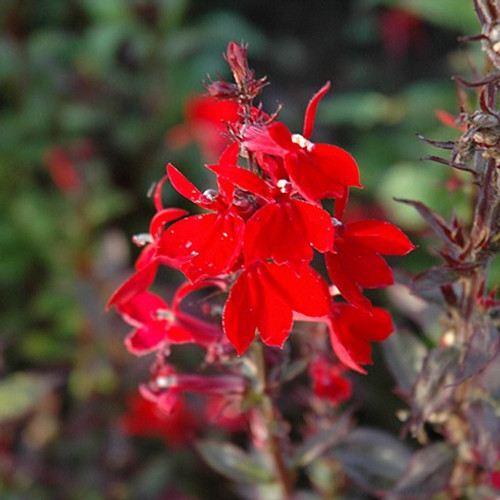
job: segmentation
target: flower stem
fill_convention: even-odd
[[[276,483],[280,485],[283,500],[291,500],[293,493],[293,485],[292,478],[286,464],[284,454],[283,456],[282,442],[277,411],[272,398],[268,393],[267,372],[264,349],[263,345],[257,341],[252,346],[256,370],[256,390],[260,397],[258,408],[259,427],[264,427],[262,434],[265,438],[266,448],[269,458],[274,467],[275,479]],[[258,439],[262,440],[262,436]]]

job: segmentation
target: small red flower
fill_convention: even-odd
[[[283,163],[283,167],[297,192],[307,200],[314,202],[327,198],[343,198],[346,194],[345,188],[350,186],[361,187],[359,183],[359,173],[356,163],[350,154],[341,148],[327,144],[316,144],[309,141],[317,106],[320,99],[328,90],[330,86],[329,81],[311,100],[307,109],[305,117],[303,135],[292,134],[284,124],[276,122],[266,126],[253,126],[248,129],[245,136],[244,144],[247,149],[254,152],[279,158]],[[259,163],[269,176],[275,176],[277,171],[283,170],[274,162],[264,160]]]
[[[270,259],[279,264],[288,263],[294,266],[299,266],[304,262],[310,262],[313,256],[312,247],[321,252],[331,249],[333,241],[333,225],[330,215],[320,207],[299,199],[293,198],[291,183],[283,179],[277,182],[274,186],[251,172],[235,166],[219,164],[208,167],[221,178],[226,179],[242,190],[256,197],[258,201],[254,205],[254,213],[246,223],[244,242],[244,253],[246,262]]]
[[[182,310],[181,303],[188,295],[202,287],[186,283],[178,289],[170,307],[158,296],[150,292],[143,292],[136,295],[125,302],[120,302],[116,304],[118,311],[126,322],[135,327],[134,331],[128,336],[125,342],[130,352],[140,355],[159,349],[166,345],[173,343],[177,344],[181,343],[194,342],[199,345],[207,347],[215,342],[219,342],[222,337],[222,330],[218,325],[204,321],[188,314]],[[211,286],[207,282],[204,287]]]
[[[223,327],[228,338],[240,356],[254,340],[257,329],[263,342],[268,345],[281,347],[289,335],[293,320],[293,310],[308,316],[321,317],[329,313],[330,299],[328,287],[320,275],[307,266],[303,266],[299,274],[287,264],[279,265],[272,263],[255,261],[242,272],[230,291],[223,315]]]
[[[163,412],[170,413],[174,408],[181,395],[188,392],[192,392],[211,396],[215,396],[229,398],[240,396],[245,392],[246,386],[243,377],[232,375],[215,375],[211,376],[182,374],[177,373],[172,366],[161,361],[160,366],[156,367],[152,378],[148,384],[144,384],[140,386],[140,392],[146,399],[155,403]]]
[[[190,441],[200,428],[200,423],[197,419],[195,413],[191,412],[182,400],[178,400],[175,406],[170,413],[161,412],[157,405],[138,394],[136,394],[129,398],[128,405],[128,412],[120,418],[120,425],[126,434],[133,436],[160,437],[169,445],[174,447],[181,446]]]
[[[384,287],[392,284],[394,280],[392,271],[381,255],[405,255],[415,248],[403,232],[393,225],[387,222],[372,220],[351,223],[336,227],[336,235],[333,252],[326,252],[325,259],[327,268],[330,278],[345,299],[357,307],[364,309],[371,309],[371,302],[362,295],[362,288],[375,288]]]
[[[210,190],[203,194],[193,185],[174,167],[169,164],[167,168],[167,173],[172,184],[177,191],[194,203],[203,208],[214,212],[184,218],[172,225],[163,233],[160,246],[160,254],[176,261],[180,270],[192,281],[196,281],[206,277],[211,277],[228,272],[236,261],[241,251],[244,227],[244,222],[235,209],[231,204],[232,194],[221,190],[220,195]]]
[[[82,185],[82,179],[74,163],[67,152],[62,147],[52,147],[44,154],[44,162],[53,180],[60,190],[66,193],[70,192],[74,192],[80,189]]]
[[[210,161],[216,159],[230,142],[225,133],[227,130],[227,124],[240,121],[238,113],[239,106],[237,102],[224,100],[222,101],[210,96],[195,96],[188,99],[185,109],[186,123],[173,128],[166,136],[168,145],[174,148],[181,148],[187,146],[190,142],[195,142],[199,145],[203,157]]]
[[[349,379],[345,378],[343,375],[346,369],[344,366],[339,363],[333,364],[322,357],[313,360],[309,367],[309,374],[311,378],[313,391],[317,397],[327,400],[335,407],[349,399],[352,393],[352,385]]]
[[[364,364],[372,364],[370,342],[379,342],[385,340],[394,330],[390,314],[386,310],[379,308],[372,308],[369,313],[358,309],[348,304],[338,303],[333,306],[328,322],[332,347],[340,361],[350,368],[361,373],[366,373],[365,369],[359,365]]]

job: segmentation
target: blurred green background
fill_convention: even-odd
[[[415,137],[416,131],[437,141],[453,138],[459,133],[441,124],[435,115],[436,109],[458,114],[455,85],[449,76],[470,74],[470,63],[482,67],[479,46],[458,44],[457,36],[476,34],[478,27],[470,1],[444,0],[257,1],[249,0],[1,0],[0,5],[0,498],[5,499],[122,499],[126,498],[175,499],[232,498],[231,494],[188,448],[174,449],[157,438],[133,438],[125,435],[120,424],[128,397],[147,376],[150,359],[138,359],[127,353],[121,342],[128,329],[113,313],[105,313],[104,304],[116,286],[128,275],[137,251],[129,242],[131,235],[145,231],[154,209],[146,194],[152,182],[162,177],[167,161],[191,172],[196,184],[203,185],[198,168],[204,160],[196,143],[180,149],[165,134],[183,121],[184,106],[189,96],[203,91],[202,80],[229,73],[221,56],[230,40],[248,42],[251,65],[272,83],[263,94],[264,108],[272,112],[279,102],[283,105],[282,120],[299,133],[307,101],[329,79],[333,89],[320,105],[313,140],[334,143],[348,149],[358,161],[365,190],[354,194],[349,217],[385,217],[405,228],[418,243],[428,234],[422,221],[412,209],[391,200],[395,197],[419,199],[447,216],[453,209],[466,218],[469,206],[459,186],[462,179],[452,176],[446,167],[418,160],[436,152]],[[394,263],[412,272],[424,270],[433,259],[426,248]],[[385,405],[369,394],[364,401],[374,422],[393,419]],[[377,389],[382,398],[390,392],[390,379],[381,377],[389,385]],[[166,192],[165,203],[181,204],[172,192]]]

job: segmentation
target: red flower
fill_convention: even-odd
[[[352,385],[349,379],[342,376],[345,371],[345,367],[339,363],[333,364],[321,357],[313,360],[309,366],[309,374],[311,378],[313,391],[316,396],[322,399],[328,400],[333,406],[337,406],[351,397],[352,391]]]
[[[358,309],[348,304],[338,303],[333,306],[328,322],[332,347],[340,361],[350,368],[361,373],[366,373],[365,369],[359,365],[364,364],[372,364],[370,342],[375,341],[379,342],[385,340],[393,331],[391,316],[386,310],[379,308],[372,308],[369,313]]]
[[[272,263],[255,261],[242,272],[230,291],[223,315],[223,325],[226,335],[237,351],[241,355],[253,341],[257,329],[263,342],[269,345],[281,347],[289,335],[293,320],[293,310],[308,316],[320,317],[329,313],[330,299],[328,288],[321,276],[307,266],[303,266],[298,274],[288,265],[279,265]]]
[[[294,266],[299,266],[304,262],[310,262],[313,256],[312,246],[323,253],[331,248],[333,241],[333,225],[329,213],[317,206],[291,197],[291,184],[285,180],[281,180],[274,186],[251,172],[235,166],[219,164],[208,167],[221,178],[226,179],[242,190],[255,196],[260,201],[254,205],[254,212],[246,224],[244,242],[244,252],[246,261],[273,259],[277,264],[288,263]]]
[[[200,423],[193,412],[189,411],[183,400],[178,400],[171,412],[169,413],[162,412],[155,403],[147,400],[138,393],[129,398],[128,405],[129,409],[127,413],[121,417],[120,424],[125,433],[131,436],[143,436],[160,437],[168,444],[172,446],[181,446],[190,440],[196,433],[200,427]]]
[[[328,90],[330,86],[329,81],[311,100],[306,111],[303,135],[297,134],[293,135],[284,124],[276,122],[266,126],[253,126],[249,128],[245,136],[244,144],[247,149],[257,153],[277,157],[283,161],[283,166],[296,191],[307,200],[314,202],[327,198],[343,198],[346,194],[346,186],[360,187],[358,168],[352,156],[341,148],[327,144],[315,144],[309,141],[317,105],[319,101]],[[269,176],[284,175],[276,162],[270,162],[265,159],[259,163]]]
[[[371,309],[371,302],[362,295],[362,288],[375,288],[384,287],[392,284],[394,280],[392,271],[381,255],[403,255],[415,248],[403,232],[393,225],[387,222],[369,220],[350,223],[336,228],[336,235],[333,252],[329,252],[325,254],[326,265],[330,278],[345,299],[357,307],[364,309]]]
[[[173,166],[169,164],[166,169],[170,180],[175,189],[181,194],[197,205],[214,212],[187,217],[173,224],[162,236],[160,254],[169,257],[178,263],[178,267],[190,280],[195,281],[208,276],[215,276],[228,272],[236,261],[240,253],[244,228],[244,221],[237,213],[235,208],[231,206],[233,192],[222,191],[218,194],[210,190],[203,194],[192,184]]]
[[[425,32],[422,20],[415,14],[407,10],[399,8],[393,8],[381,14],[380,19],[380,28],[385,50],[389,56],[397,60],[401,60],[408,55],[409,51],[412,46],[420,50],[425,47],[428,41],[427,35]]]
[[[140,355],[159,349],[167,344],[193,342],[206,347],[221,340],[222,331],[218,325],[206,322],[190,315],[183,311],[180,306],[182,300],[190,293],[202,287],[186,283],[178,289],[172,303],[172,309],[158,296],[149,292],[143,292],[136,295],[124,302],[118,302],[116,306],[118,311],[126,322],[135,327],[134,331],[128,336],[125,342],[130,352]],[[210,282],[202,285],[210,287]]]
[[[66,193],[78,191],[82,185],[82,179],[74,163],[68,154],[63,148],[57,147],[52,147],[44,154],[44,162],[53,180],[60,190]]]
[[[155,368],[153,377],[149,383],[140,386],[140,391],[143,396],[150,401],[154,402],[164,412],[169,413],[174,409],[180,396],[187,392],[191,392],[203,394],[211,396],[222,396],[231,398],[242,395],[246,389],[244,378],[234,375],[220,375],[208,376],[200,375],[178,374],[172,366],[161,361],[160,366]]]
[[[227,124],[239,121],[238,111],[239,107],[238,103],[233,101],[222,101],[210,96],[192,96],[187,102],[185,109],[186,124],[179,125],[171,130],[167,135],[167,141],[170,147],[181,148],[186,146],[191,142],[196,142],[200,148],[203,156],[208,160],[213,160],[217,158],[228,144],[229,140],[224,134],[227,129]]]

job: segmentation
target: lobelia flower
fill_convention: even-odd
[[[252,216],[246,221],[243,248],[245,261],[250,263],[256,260],[272,259],[277,264],[288,263],[298,268],[304,262],[311,262],[313,255],[313,248],[322,252],[332,249],[334,228],[330,215],[320,207],[291,196],[295,194],[289,181],[282,179],[273,186],[271,182],[267,182],[252,172],[236,166],[219,164],[208,167],[220,177],[226,179],[247,193],[251,193],[258,200]]]
[[[352,394],[352,386],[351,381],[343,376],[346,370],[345,366],[339,363],[331,363],[322,356],[312,360],[309,366],[309,373],[312,383],[312,388],[315,395],[321,399],[327,400],[335,407],[339,405],[350,398]]]
[[[346,196],[346,187],[360,187],[358,169],[356,163],[350,154],[341,148],[327,144],[316,144],[309,141],[313,126],[317,106],[320,100],[330,88],[329,81],[311,100],[306,111],[303,130],[303,135],[297,134],[292,134],[284,124],[277,122],[262,126],[256,125],[250,126],[246,132],[243,143],[247,150],[255,152],[263,170],[272,177],[280,176],[276,181],[282,178],[284,170],[298,193],[307,200],[316,203],[325,198],[342,198]],[[274,161],[269,162],[265,155],[275,157]]]
[[[54,182],[63,193],[73,193],[78,191],[82,188],[83,182],[82,178],[70,156],[63,148],[55,146],[50,148],[45,152],[43,160],[46,167]]]
[[[366,370],[360,364],[372,364],[370,342],[380,342],[386,339],[394,330],[390,314],[382,308],[374,307],[368,312],[358,309],[348,304],[342,303],[334,303],[327,321],[332,348],[340,361],[353,370],[366,374]]]
[[[218,158],[230,141],[226,135],[228,123],[238,122],[239,118],[239,103],[229,100],[221,101],[211,96],[193,96],[187,100],[184,114],[186,119],[186,123],[175,127],[168,132],[166,139],[169,146],[177,149],[182,148],[195,141],[199,146],[203,157],[210,161]]]
[[[208,347],[214,343],[222,341],[222,329],[216,324],[207,322],[188,314],[181,309],[181,302],[191,293],[203,287],[210,287],[213,283],[205,283],[201,286],[186,283],[177,290],[170,306],[158,296],[150,292],[144,292],[136,294],[126,301],[116,303],[117,309],[125,321],[135,328],[126,338],[125,343],[129,351],[137,355],[142,355],[162,348],[171,344],[194,342],[201,346]]]
[[[139,394],[135,394],[128,399],[128,411],[120,419],[120,426],[127,435],[134,436],[161,437],[168,445],[175,447],[181,446],[187,443],[197,433],[201,426],[201,422],[196,418],[196,414],[187,407],[183,400],[178,400],[170,413],[162,412],[155,403],[146,399]]]
[[[231,289],[223,313],[223,327],[228,338],[239,354],[243,353],[253,341],[257,329],[263,342],[268,345],[281,347],[288,337],[292,327],[294,311],[309,316],[320,317],[328,314],[330,307],[330,297],[327,284],[319,274],[304,264],[298,274],[288,263],[280,265],[256,260],[243,270]]]
[[[403,232],[393,225],[387,222],[372,220],[365,220],[344,225],[338,224],[335,229],[336,233],[333,251],[325,253],[326,266],[330,278],[345,299],[358,308],[371,310],[371,303],[362,293],[363,288],[377,288],[389,286],[394,282],[393,273],[381,255],[405,255],[415,248]]]
[[[140,392],[144,398],[156,404],[160,410],[169,413],[174,409],[180,397],[184,393],[191,392],[213,396],[222,396],[229,398],[242,396],[246,390],[245,378],[235,375],[226,374],[222,375],[201,375],[181,374],[177,373],[173,366],[161,361],[158,366],[153,369],[154,373],[149,383],[140,385]]]
[[[208,276],[215,276],[229,272],[240,254],[244,228],[244,221],[232,204],[233,190],[221,189],[219,194],[209,189],[203,194],[180,173],[173,165],[169,164],[167,168],[168,177],[176,190],[185,197],[202,208],[212,212],[184,218],[172,225],[163,233],[160,244],[160,254],[178,262],[178,268],[192,281],[196,281]]]

